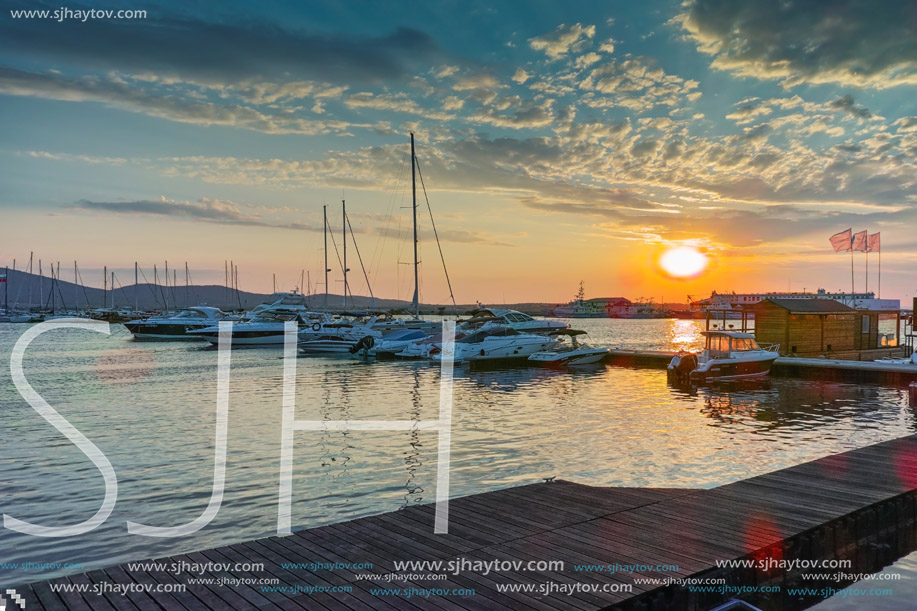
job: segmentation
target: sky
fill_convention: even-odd
[[[305,290],[323,292],[323,206],[328,206],[330,292],[342,292],[342,198],[354,233],[347,236],[351,292],[385,297],[409,299],[413,293],[409,132],[415,132],[422,185],[418,185],[422,301],[447,304],[450,297],[430,217],[430,209],[457,303],[567,302],[583,281],[587,297],[613,296],[681,302],[722,291],[850,290],[851,256],[832,252],[828,236],[848,228],[882,233],[882,296],[910,300],[917,290],[917,107],[917,5],[907,2],[755,0],[516,2],[278,1],[87,4],[4,3],[0,19],[0,263],[22,269],[31,255],[69,270],[77,260],[85,283],[101,287],[103,265],[115,270],[122,285],[132,283],[135,260],[151,279],[153,266],[189,267],[195,283],[223,283],[225,260],[238,264],[241,289],[262,292],[299,286],[302,274],[310,280]],[[697,276],[675,279],[657,263],[667,251],[686,246],[701,250],[709,265]],[[144,9],[143,18],[13,17],[14,9]],[[867,255],[853,256],[856,290],[866,289]],[[879,253],[868,255],[869,290],[877,290]]]

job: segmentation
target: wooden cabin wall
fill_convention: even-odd
[[[788,312],[782,308],[774,305],[765,303],[760,305],[760,308],[755,310],[755,316],[754,320],[756,341],[761,345],[774,344],[779,344],[781,353],[785,353],[788,348],[786,344],[787,340],[787,324]]]

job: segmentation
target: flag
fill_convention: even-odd
[[[853,235],[852,242],[851,250],[856,251],[867,252],[867,232],[868,231],[864,230]]]
[[[3,283],[7,282],[7,278],[6,275],[4,275],[0,274],[0,283]]]
[[[847,252],[851,250],[852,240],[852,229],[848,229],[848,230],[838,233],[830,237],[829,240],[834,249],[835,252]]]
[[[880,252],[880,233],[876,233],[868,236],[867,243],[867,252]]]

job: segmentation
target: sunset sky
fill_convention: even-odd
[[[569,301],[583,279],[588,297],[611,296],[677,301],[718,291],[850,289],[850,255],[834,254],[827,237],[849,227],[882,233],[882,296],[910,299],[917,287],[917,6],[908,2],[724,0],[676,2],[303,2],[67,4],[68,9],[144,8],[146,19],[14,19],[7,7],[0,16],[0,185],[2,263],[22,268],[30,253],[69,269],[77,259],[89,284],[102,285],[102,266],[114,267],[124,285],[132,282],[135,259],[150,277],[153,264],[190,265],[193,281],[222,283],[224,259],[239,264],[241,289],[268,292],[275,272],[279,288],[292,289],[305,269],[316,284],[322,271],[322,204],[326,204],[339,249],[343,197],[377,297],[411,297],[409,131],[416,131],[419,160],[458,302]],[[446,283],[421,192],[422,299],[430,304],[448,302]],[[688,244],[707,252],[709,268],[691,280],[670,280],[656,264],[666,250]],[[368,293],[353,247],[349,246],[353,293]],[[864,290],[865,257],[856,255],[856,290]],[[331,251],[332,292],[341,292],[339,264]],[[877,255],[870,254],[870,289],[876,289]],[[59,9],[60,5],[20,2],[15,8]]]

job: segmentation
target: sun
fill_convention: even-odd
[[[708,264],[707,256],[696,248],[691,246],[679,246],[671,248],[663,253],[659,260],[660,267],[669,275],[676,278],[686,278],[695,277],[704,271]]]

